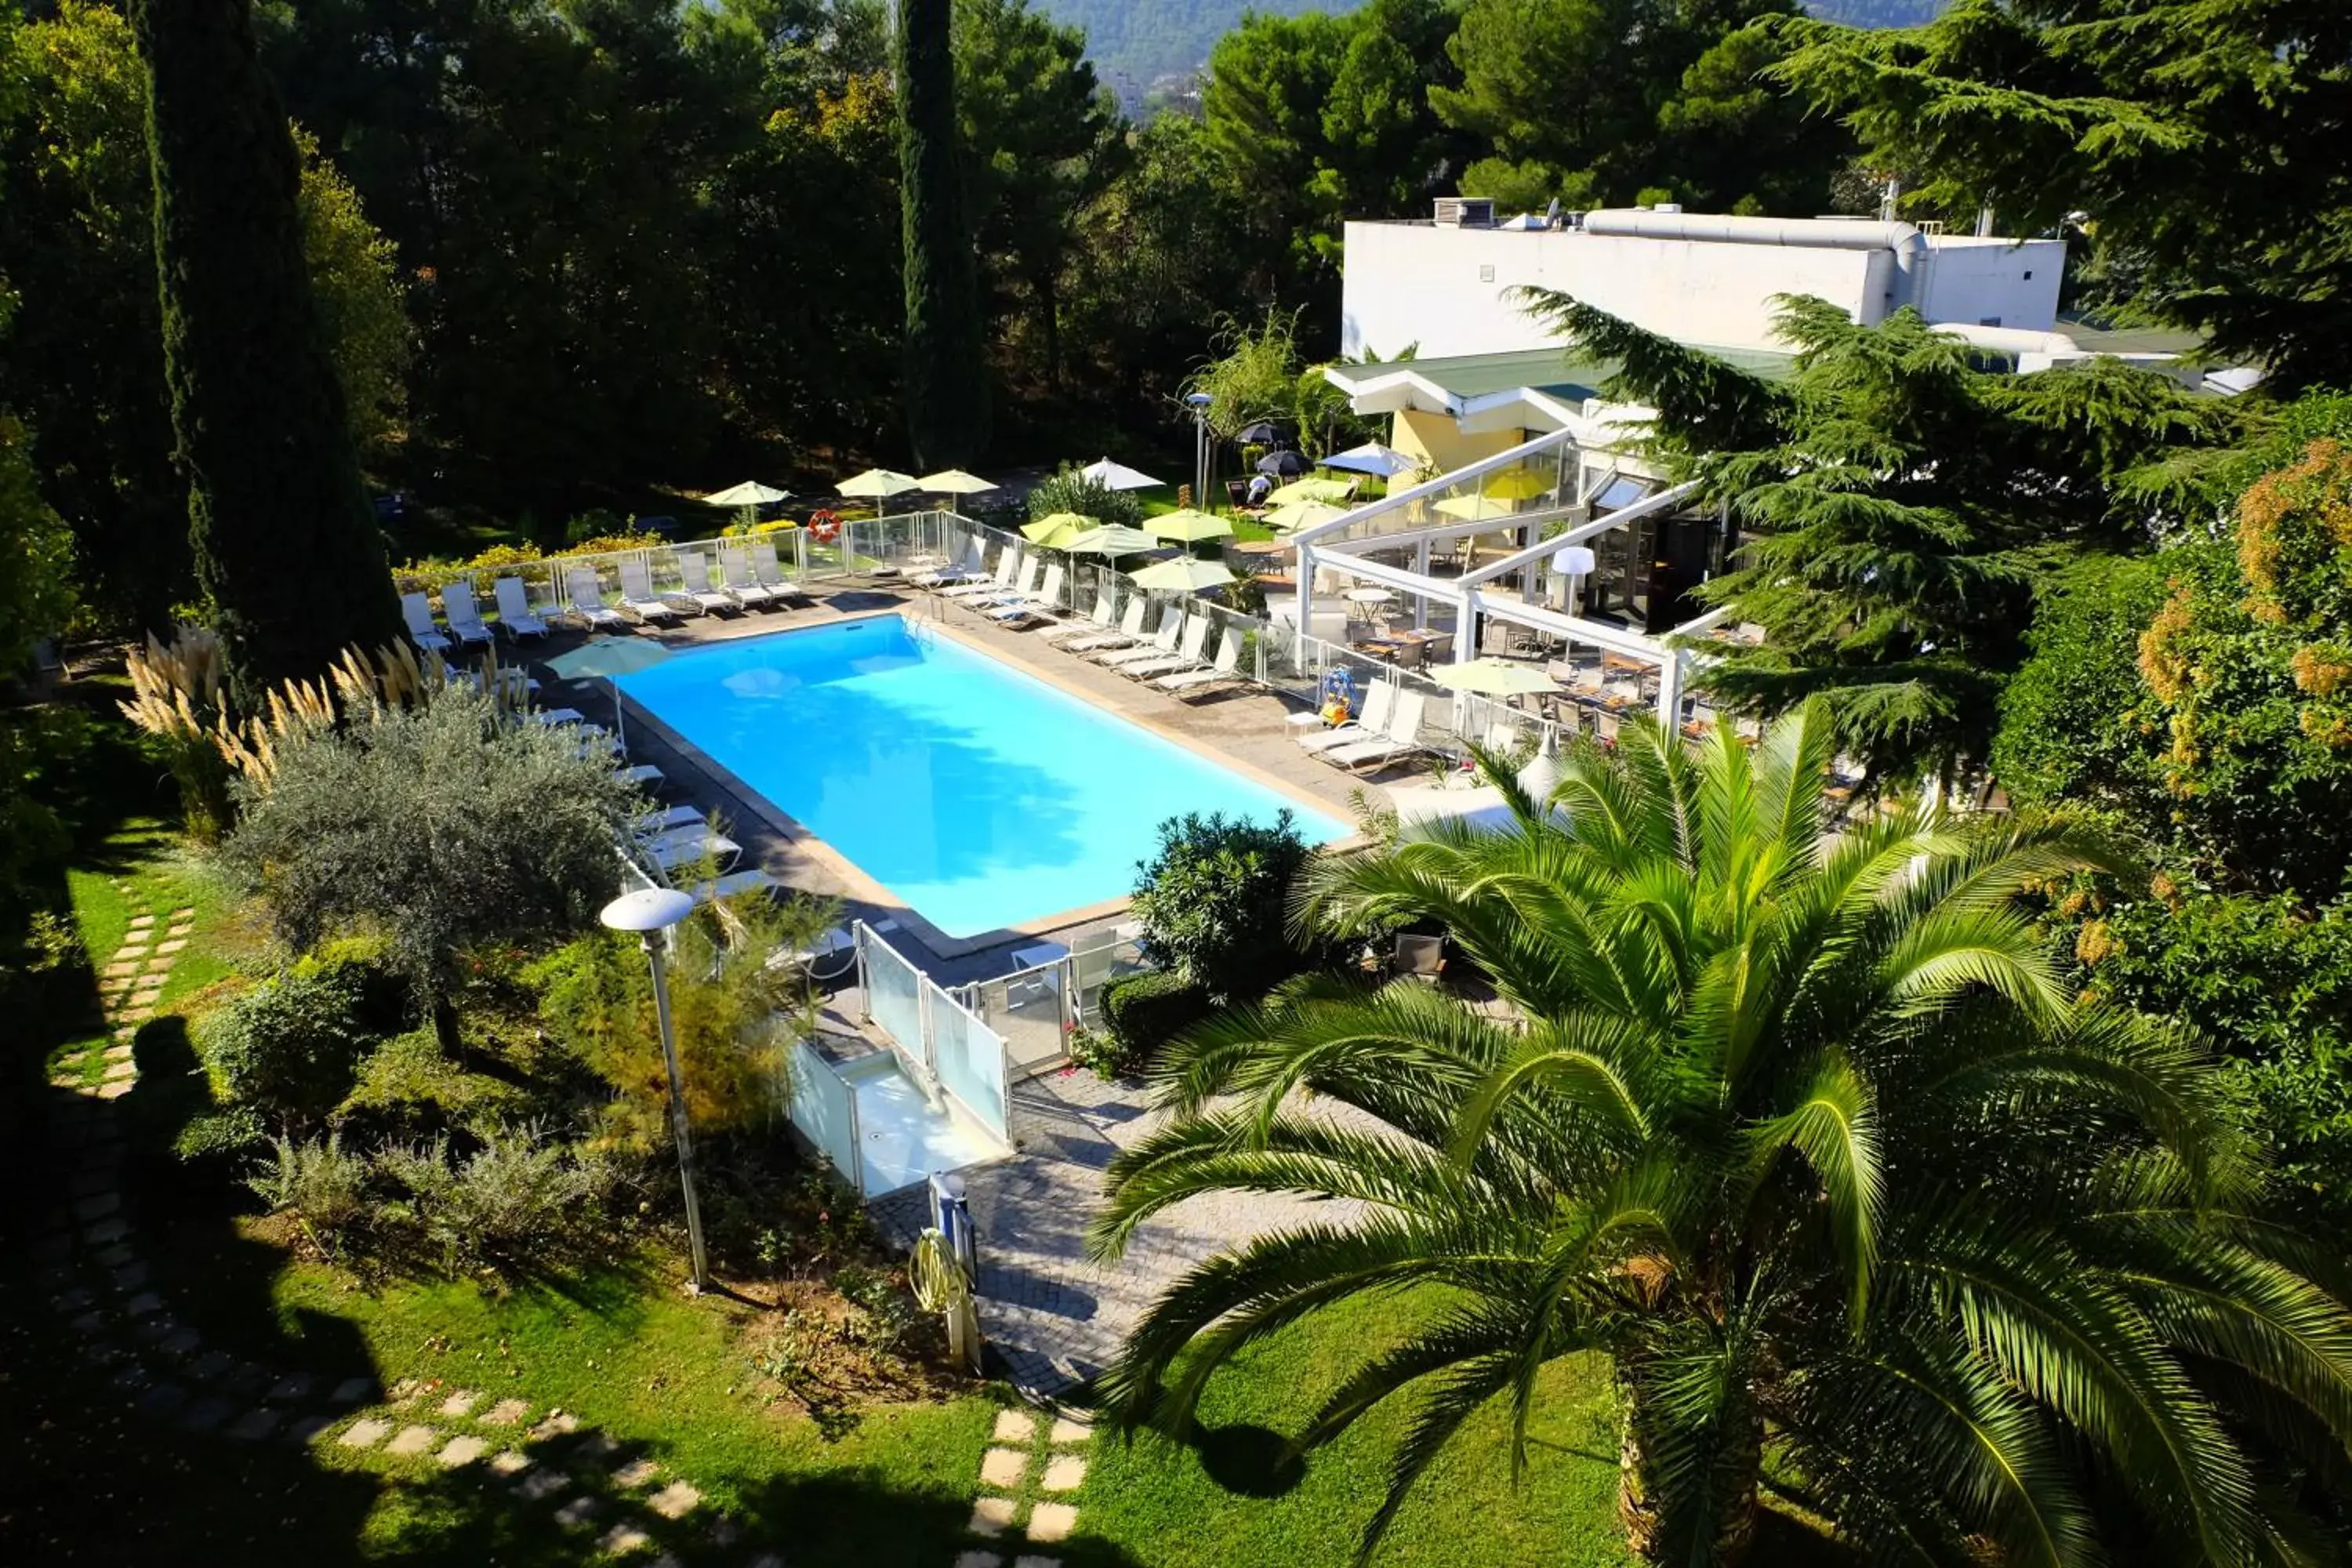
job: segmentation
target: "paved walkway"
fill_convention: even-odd
[[[1015,1158],[962,1172],[978,1237],[981,1266],[977,1290],[983,1332],[1011,1381],[1029,1394],[1052,1398],[1106,1368],[1147,1308],[1193,1265],[1227,1247],[1281,1225],[1345,1216],[1335,1205],[1280,1194],[1237,1194],[1193,1200],[1166,1211],[1139,1229],[1118,1264],[1099,1266],[1086,1256],[1086,1230],[1099,1207],[1105,1170],[1118,1149],[1131,1145],[1160,1121],[1144,1089],[1132,1082],[1107,1083],[1086,1072],[1047,1073],[1014,1087],[1013,1099]],[[929,1222],[927,1191],[919,1187],[879,1201],[872,1212],[894,1245],[908,1246]]]

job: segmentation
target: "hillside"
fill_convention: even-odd
[[[1085,29],[1097,71],[1132,110],[1157,78],[1187,72],[1203,64],[1214,41],[1237,22],[1246,8],[1289,15],[1310,10],[1351,10],[1359,0],[1034,0],[1038,9]],[[1815,13],[1858,26],[1890,26],[1913,25],[1934,15],[1943,0],[1811,0]]]

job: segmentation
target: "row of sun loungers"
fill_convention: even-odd
[[[1312,756],[1351,772],[1360,772],[1404,761],[1427,750],[1417,742],[1425,713],[1425,694],[1382,679],[1369,687],[1360,714],[1345,724],[1299,736],[1297,743]]]
[[[565,570],[564,585],[571,614],[598,630],[628,630],[632,619],[670,625],[683,619],[682,602],[698,614],[727,614],[807,602],[807,595],[785,578],[772,541],[755,537],[740,544],[722,544],[718,551],[715,574],[711,557],[698,550],[675,551],[682,587],[672,592],[655,588],[646,561],[625,557],[616,563],[620,587],[616,603],[607,603],[604,587],[593,567],[574,564]],[[442,623],[436,624],[429,596],[422,591],[402,595],[403,616],[410,637],[425,652],[446,652],[455,647],[488,646],[495,637],[467,580],[460,578],[442,587]],[[519,577],[496,579],[497,627],[513,640],[546,636],[547,619],[530,608],[526,585]]]

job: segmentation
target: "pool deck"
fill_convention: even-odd
[[[1191,705],[1055,647],[1031,633],[1012,631],[919,591],[859,584],[824,593],[812,608],[690,617],[681,626],[639,631],[677,650],[902,610],[964,643],[1315,807],[1352,821],[1349,793],[1360,788],[1378,799],[1370,781],[1317,762],[1294,745],[1288,718],[1298,709],[1262,688],[1243,688]],[[790,889],[842,900],[849,917],[897,924],[886,939],[941,984],[955,985],[1007,973],[1013,948],[1066,936],[1115,919],[1124,900],[969,942],[944,937],[800,826],[700,753],[682,746],[666,726],[631,701],[626,724],[631,759],[663,769],[666,798],[715,814],[744,851],[740,866],[760,866]],[[612,724],[610,690],[602,679],[565,684],[540,668],[543,705],[575,707],[601,723]],[[575,647],[584,635],[565,628],[524,650],[530,661]],[[1388,776],[1412,777],[1410,768]]]

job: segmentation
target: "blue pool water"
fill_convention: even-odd
[[[943,931],[959,939],[1008,928],[1132,892],[1138,863],[1154,853],[1157,825],[1172,815],[1220,812],[1265,823],[1290,806],[1309,843],[1328,843],[1353,831],[1340,817],[1297,806],[1297,802],[1053,687],[893,615],[694,649],[620,681],[622,689]]]

